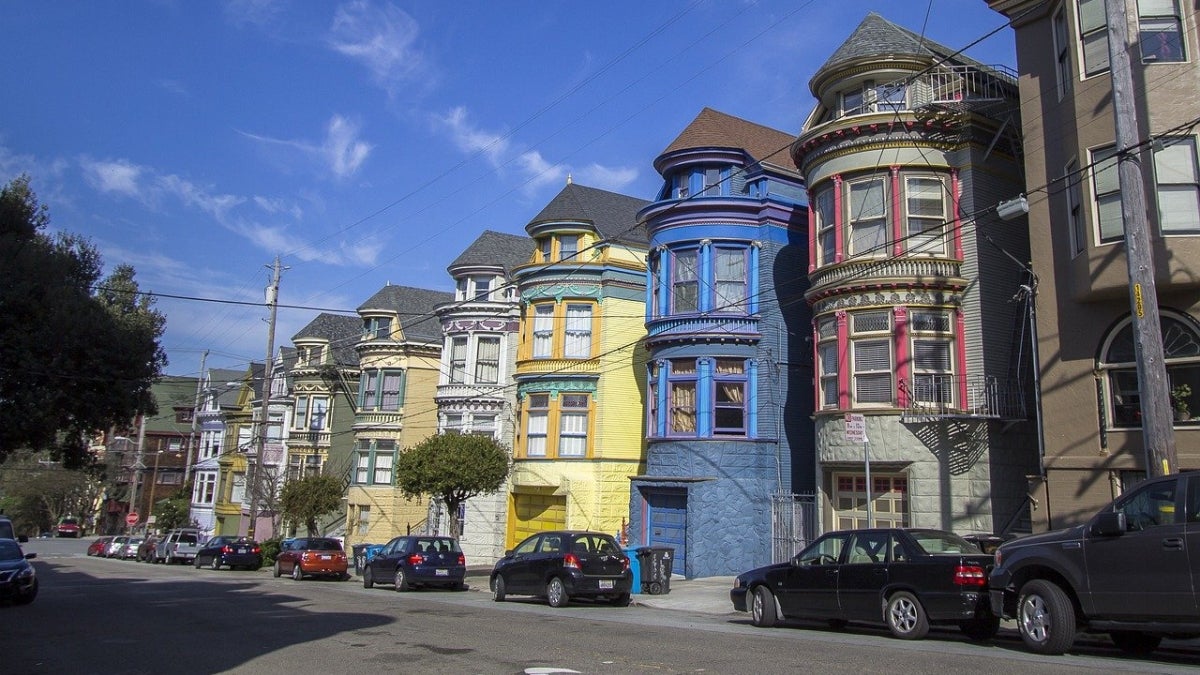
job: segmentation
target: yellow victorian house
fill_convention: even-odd
[[[512,271],[521,299],[520,341],[515,372],[518,401],[517,435],[509,492],[507,538],[509,548],[531,533],[552,528],[590,529],[616,533],[629,513],[630,477],[642,473],[645,454],[642,392],[645,374],[644,328],[647,234],[635,216],[647,201],[569,183],[525,228],[536,244],[533,261]]]
[[[424,529],[430,505],[428,499],[405,498],[394,485],[394,463],[398,453],[437,432],[437,406],[434,399],[439,378],[442,332],[433,308],[455,299],[452,293],[400,286],[386,285],[358,308],[362,329],[355,347],[360,372],[353,428],[354,443],[347,495],[346,548],[358,543],[383,543],[395,536]]]

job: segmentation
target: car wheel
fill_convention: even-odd
[[[1071,601],[1057,584],[1041,579],[1035,579],[1022,586],[1018,602],[1017,615],[1018,628],[1023,641],[1030,650],[1040,654],[1057,655],[1065,653],[1074,643],[1076,630],[1076,619]]]
[[[622,593],[610,599],[610,605],[617,607],[628,607],[631,603],[631,595],[628,593]]]
[[[363,587],[368,589],[372,588],[374,584],[373,576],[370,566],[364,570],[363,575]]]
[[[1123,652],[1137,656],[1148,656],[1159,646],[1162,640],[1161,636],[1131,631],[1115,631],[1110,633],[1111,638],[1116,646]]]
[[[211,561],[210,565],[212,570],[219,570],[222,565],[220,556],[214,556]],[[234,567],[231,565],[231,570]]]
[[[397,568],[394,577],[394,590],[398,592],[408,591],[410,588],[405,571],[401,568]]]
[[[750,610],[752,624],[759,627],[771,627],[777,624],[777,615],[774,594],[764,586],[759,586],[754,589]]]
[[[912,593],[901,591],[892,595],[888,600],[885,611],[885,620],[891,633],[898,638],[912,640],[921,639],[928,633],[929,627],[927,616],[919,600]]]
[[[978,611],[972,619],[964,621],[959,624],[960,630],[970,639],[976,641],[984,641],[989,640],[997,634],[1001,623],[1000,618],[988,610],[984,609]]]
[[[36,597],[38,592],[38,587],[36,581],[35,581],[29,592],[21,595],[17,595],[14,599],[14,603],[18,605],[26,605],[32,603]]]
[[[296,562],[293,566],[292,571],[292,579],[296,581],[301,581],[304,575],[300,563]]]
[[[193,565],[195,569],[200,569],[201,567],[201,559],[198,555],[194,560],[194,561]]]
[[[566,591],[565,586],[559,577],[554,577],[547,583],[546,590],[546,595],[548,603],[551,607],[558,608],[566,606],[569,602],[569,597]]]
[[[272,570],[272,574],[274,578],[279,578],[281,575],[280,563],[277,560],[273,565]]]
[[[491,581],[492,599],[496,602],[501,602],[505,600],[506,596],[506,585],[504,579],[501,575],[495,575]]]

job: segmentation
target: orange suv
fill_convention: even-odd
[[[330,538],[296,538],[283,540],[280,551],[273,566],[273,577],[279,577],[286,573],[291,575],[293,579],[299,581],[306,575],[327,577],[345,580],[349,578],[347,557],[339,540]]]

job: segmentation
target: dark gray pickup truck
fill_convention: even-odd
[[[1023,641],[1033,651],[1044,654],[1062,654],[1071,648],[1079,631],[1107,633],[1121,650],[1142,656],[1156,649],[1164,637],[1187,638],[1200,636],[1200,497],[1200,470],[1143,481],[1079,527],[1016,539],[999,546],[989,581],[993,613],[1015,619]]]

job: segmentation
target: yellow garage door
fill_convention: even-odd
[[[513,497],[514,517],[514,527],[511,539],[507,545],[510,549],[532,534],[547,530],[564,529],[566,525],[566,501],[564,496],[515,493]]]

